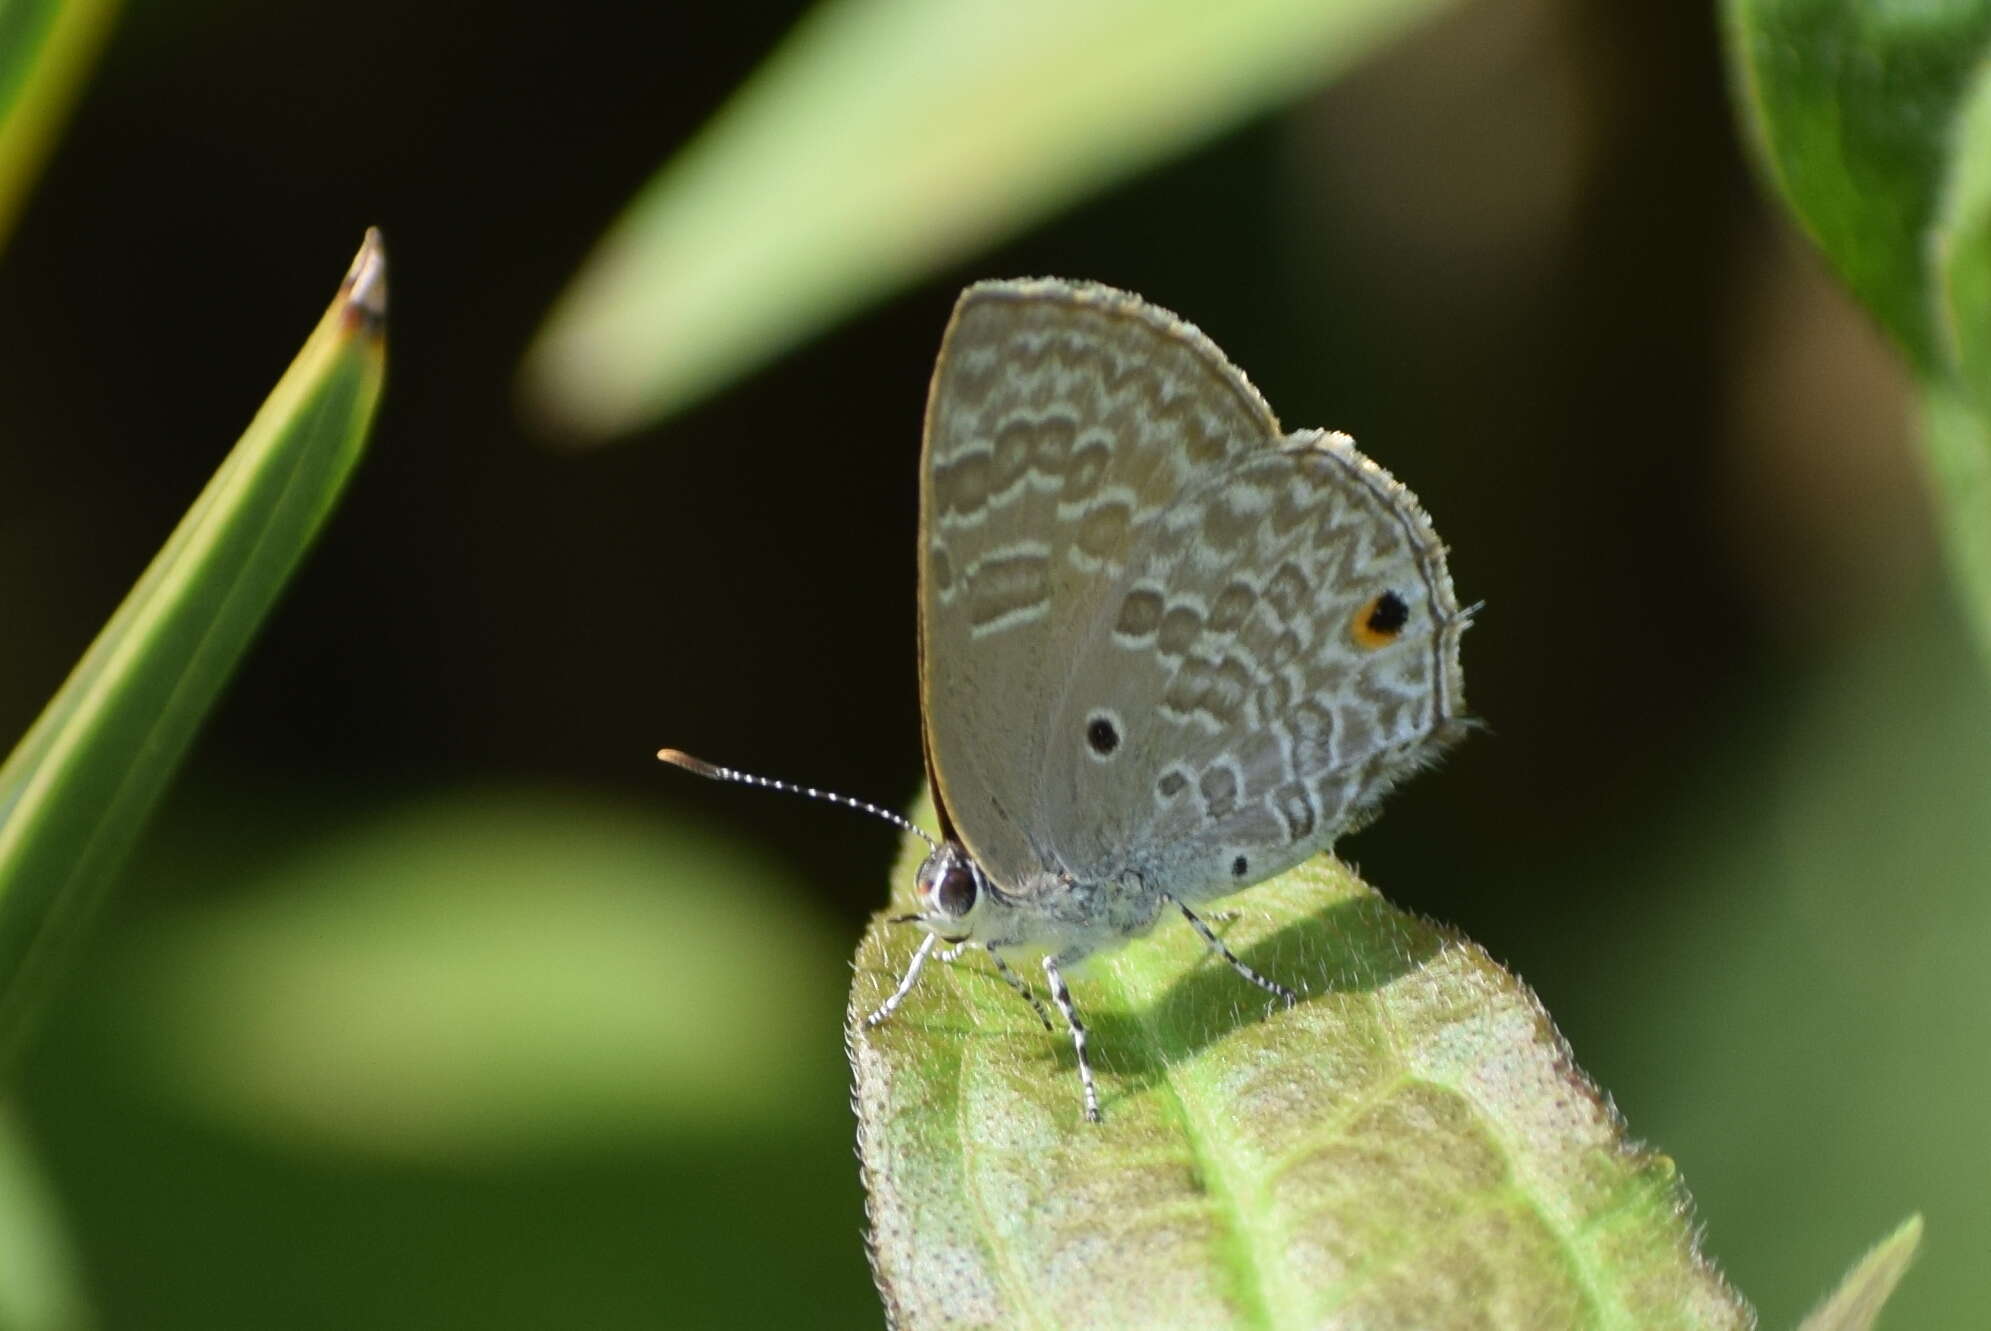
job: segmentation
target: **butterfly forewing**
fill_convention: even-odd
[[[1279,424],[1248,382],[1196,330],[1128,295],[1088,284],[1043,281],[983,283],[964,292],[944,341],[930,394],[922,471],[921,577],[922,697],[934,786],[956,832],[997,883],[1013,885],[1035,870],[1065,868],[1050,828],[1065,825],[1042,778],[1068,690],[1073,659],[1108,611],[1109,595],[1185,491],[1242,457],[1278,445]]]

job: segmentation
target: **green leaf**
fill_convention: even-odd
[[[1991,413],[1991,62],[1982,62],[1956,117],[1951,144],[1953,167],[1936,232],[1935,252],[1941,327],[1958,377],[1965,383],[1980,414]],[[1980,50],[1980,60],[1991,51],[1989,44]]]
[[[1936,514],[1947,555],[1982,651],[1991,652],[1991,430],[1984,415],[1957,384],[1937,382],[1924,388],[1921,426],[1925,463],[1933,490],[1941,502]]]
[[[0,771],[0,1059],[17,1052],[38,999],[51,983],[197,729],[334,503],[361,449],[381,385],[384,365],[385,259],[377,233],[370,231],[335,299],[259,412],[139,581]]]
[[[82,79],[108,31],[116,7],[112,0],[0,0],[0,245],[4,241],[40,165],[80,89]]]
[[[1950,175],[1957,165],[1953,134],[1991,41],[1991,5],[1981,0],[1948,0],[1910,5],[1870,0],[1726,0],[1726,28],[1740,106],[1753,133],[1762,166],[1792,213],[1838,272],[1926,374],[1945,362],[1933,314],[1931,257],[1935,226]]]
[[[11,1113],[0,1107],[0,1326],[10,1331],[68,1331],[88,1324],[74,1254],[55,1216],[55,1207],[30,1151]]]
[[[115,1033],[126,1063],[154,1072],[156,1084],[220,1122],[262,1137],[372,1157],[478,1163],[540,1151],[601,1151],[619,1143],[792,1134],[838,1075],[828,1019],[845,979],[833,931],[816,920],[792,884],[750,847],[654,815],[545,792],[482,790],[423,799],[317,836],[225,899],[201,899],[152,917],[114,951],[90,997],[90,1014]]]
[[[1748,1307],[1697,1251],[1687,1196],[1670,1159],[1629,1140],[1610,1102],[1582,1075],[1535,995],[1466,940],[1391,907],[1338,863],[1324,857],[1225,902],[1238,912],[1224,935],[1249,965],[1309,992],[1298,1008],[1274,1012],[1187,928],[1167,926],[1097,961],[1070,986],[1093,1034],[1105,1122],[1086,1124],[1069,1039],[1047,1032],[979,955],[933,966],[894,1017],[873,1030],[861,1020],[891,991],[916,942],[914,930],[875,921],[857,954],[848,1030],[877,1279],[894,1325],[906,1331],[935,1326],[1300,1328],[1327,1325],[1504,1328],[1739,1328],[1753,1325]]]
[[[1894,1233],[1875,1247],[1850,1271],[1840,1287],[1802,1322],[1799,1331],[1870,1331],[1877,1323],[1881,1310],[1918,1252],[1923,1226],[1920,1215],[1910,1217]]]
[[[1444,3],[1440,0],[1124,0],[824,0],[729,104],[645,188],[560,300],[523,367],[527,404],[554,429],[585,438],[621,432],[682,407],[869,302],[1333,76]]]
[[[1755,143],[1758,163],[1797,221],[1848,285],[1901,346],[1928,395],[1926,443],[1952,565],[1984,650],[1991,654],[1991,489],[1983,483],[1991,462],[1991,205],[1991,0],[1934,0],[1910,5],[1877,0],[1725,0],[1725,32],[1740,112]]]

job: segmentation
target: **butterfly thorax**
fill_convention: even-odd
[[[1148,932],[1158,917],[1165,898],[1134,870],[1090,880],[1048,870],[1031,874],[1012,886],[995,883],[963,846],[950,842],[935,849],[922,865],[916,880],[917,922],[949,943],[968,941],[996,948],[1037,949],[1070,956],[1088,953]]]

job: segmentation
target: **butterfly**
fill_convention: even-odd
[[[875,1026],[899,1009],[937,948],[980,948],[1051,1029],[1050,1013],[1005,956],[1040,955],[1045,984],[1074,1045],[1087,1120],[1101,1118],[1086,1030],[1064,973],[1178,913],[1239,975],[1291,1006],[1298,994],[1240,960],[1195,909],[1293,867],[1368,820],[1395,784],[1467,733],[1458,642],[1471,616],[1458,606],[1441,541],[1414,496],[1337,431],[1285,430],[1248,380],[1197,328],[1136,296],[1094,283],[1041,279],[981,282],[962,293],[943,339],[927,404],[921,468],[919,639],[925,759],[941,827],[936,838],[878,806],[705,763],[672,749],[658,756],[702,775],[810,794],[886,817],[929,841],[906,922],[926,932],[897,988],[867,1020]]]

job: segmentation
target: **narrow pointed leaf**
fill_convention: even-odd
[[[1324,858],[1237,896],[1226,939],[1250,966],[1308,991],[1299,1007],[1275,1012],[1181,924],[1101,958],[1071,983],[1098,1052],[1104,1123],[1084,1123],[1073,1054],[977,955],[933,967],[891,1020],[870,1029],[861,1020],[889,993],[917,941],[911,929],[875,921],[859,948],[848,1030],[876,1276],[894,1326],[1312,1328],[1744,1328],[1749,1309],[1697,1250],[1689,1202],[1670,1159],[1630,1140],[1609,1101],[1584,1077],[1534,994],[1467,941],[1391,907],[1340,865]]]
[[[1803,1321],[1799,1331],[1872,1331],[1885,1304],[1916,1255],[1922,1235],[1922,1218],[1914,1215],[1861,1259],[1833,1295]]]
[[[681,407],[872,300],[1332,76],[1443,4],[1443,0],[1096,0],[824,0],[699,136],[653,179],[589,260],[543,328],[524,368],[528,405],[552,427],[583,438],[618,433]]]
[[[0,246],[6,236],[109,28],[116,7],[112,0],[0,0]]]
[[[384,360],[385,260],[377,234],[370,232],[335,300],[241,438],[63,686],[0,770],[0,1058],[16,1052],[37,1000],[51,982],[212,704],[329,512],[359,454],[381,386]]]

